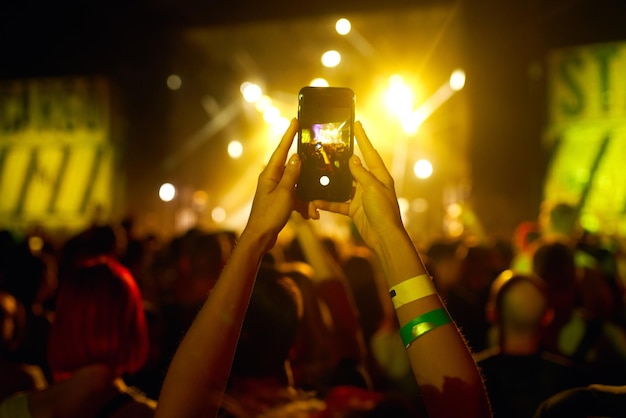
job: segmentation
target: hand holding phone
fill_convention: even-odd
[[[301,173],[296,188],[297,195],[302,201],[321,200],[343,202],[352,199],[353,181],[348,162],[353,153],[354,142],[353,131],[355,108],[355,94],[351,89],[344,87],[302,87],[298,97],[298,116],[299,122],[298,143],[298,151],[302,164]]]

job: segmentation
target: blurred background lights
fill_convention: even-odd
[[[449,83],[452,90],[457,91],[461,90],[464,87],[466,78],[464,70],[458,69],[454,71],[453,71],[450,77]]]
[[[44,241],[41,237],[37,236],[33,236],[28,239],[28,245],[31,252],[36,254],[37,253],[41,252],[44,246]]]
[[[217,223],[221,223],[225,221],[226,219],[226,212],[224,208],[218,206],[214,208],[211,212],[211,217],[213,221]]]
[[[322,78],[315,78],[310,82],[310,86],[317,87],[328,87],[329,85],[328,81]]]
[[[351,23],[348,19],[344,18],[339,18],[341,19],[338,19],[335,25],[336,32],[340,35],[347,35],[351,30]]]
[[[243,82],[240,87],[240,91],[244,98],[247,102],[254,103],[258,101],[263,95],[261,87],[259,85],[249,82]]]
[[[192,198],[192,203],[193,207],[197,210],[203,210],[207,203],[209,198],[208,193],[203,190],[198,190],[193,193]]]
[[[419,213],[423,213],[427,211],[428,209],[428,202],[426,199],[422,198],[415,198],[411,203],[411,208],[414,212]]]
[[[176,190],[174,186],[170,183],[165,183],[160,186],[159,191],[159,198],[164,202],[169,202],[173,200],[176,194]]]
[[[255,103],[255,107],[259,112],[263,112],[272,105],[272,101],[271,98],[266,95],[262,95]]]
[[[175,74],[173,74],[167,77],[167,85],[169,89],[174,91],[180,89],[182,85],[182,81],[181,77]]]
[[[330,68],[336,67],[341,61],[341,56],[339,52],[335,50],[330,50],[325,52],[322,56],[321,61],[324,66]]]
[[[417,161],[414,165],[413,170],[416,176],[421,179],[425,179],[431,176],[433,172],[433,167],[429,160],[422,159]]]
[[[447,206],[447,214],[452,217],[456,217],[455,218],[460,216],[462,212],[462,206],[457,203],[453,203]]]
[[[234,159],[238,159],[242,155],[243,151],[243,147],[241,142],[236,140],[232,140],[228,145],[228,148],[227,148],[229,156]]]
[[[448,234],[452,237],[458,237],[462,235],[464,231],[464,228],[463,223],[457,220],[452,220],[454,221],[450,221],[447,225]]]
[[[186,231],[194,227],[197,223],[197,214],[190,208],[182,208],[176,215],[176,229],[181,232]]]
[[[413,109],[413,93],[410,87],[404,83],[404,81],[400,75],[395,74],[390,77],[389,82],[389,86],[387,90],[385,98],[388,109],[395,115],[401,118],[407,117]]]
[[[264,120],[268,123],[272,124],[277,123],[281,116],[280,114],[280,110],[276,107],[275,106],[271,106],[264,110],[263,115]]]

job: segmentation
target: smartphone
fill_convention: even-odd
[[[348,87],[303,87],[298,94],[298,113],[299,127],[297,149],[301,162],[301,173],[296,186],[296,194],[302,201],[321,200],[343,202],[351,199],[353,191],[353,180],[349,169],[348,162],[353,153],[354,142],[353,129],[355,114],[355,93]]]

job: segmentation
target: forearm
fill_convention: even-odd
[[[416,339],[408,348],[407,352],[414,374],[424,396],[424,400],[430,416],[439,418],[456,416],[473,417],[487,417],[491,416],[487,397],[481,377],[464,340],[453,322],[438,327]],[[380,259],[389,288],[413,277],[427,274],[424,264],[406,232],[399,228],[382,238],[374,250]],[[397,307],[396,313],[401,327],[415,318],[437,309],[445,308],[438,294],[434,293]]]
[[[217,415],[230,371],[235,350],[260,261],[264,254],[265,243],[262,237],[244,232],[241,237],[213,290],[182,341],[169,367],[159,399],[156,417],[213,417]]]
[[[313,270],[312,280],[314,281],[317,296],[327,304],[333,323],[333,338],[339,359],[350,357],[362,362],[365,354],[365,348],[358,318],[358,313],[343,270],[339,264],[324,246],[312,226],[303,221],[296,221],[296,235],[302,249],[306,263],[310,264]]]

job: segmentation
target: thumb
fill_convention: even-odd
[[[293,154],[290,158],[285,168],[281,179],[279,183],[279,187],[283,187],[291,190],[294,188],[300,174],[301,165],[300,160],[298,154]]]

